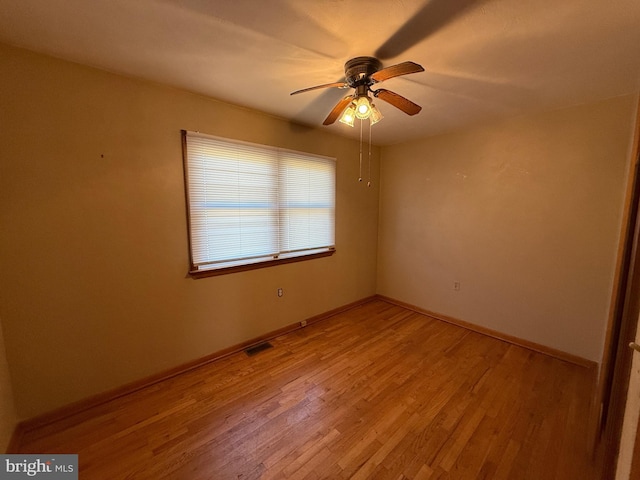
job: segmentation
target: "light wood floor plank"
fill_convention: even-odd
[[[596,467],[588,455],[586,422],[595,372],[437,320],[377,299],[273,340],[273,347],[250,358],[240,352],[23,435],[19,450],[24,453],[78,453],[82,480],[123,479],[235,480],[266,479],[364,479],[415,480],[475,479],[595,480]]]

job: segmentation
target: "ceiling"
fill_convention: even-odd
[[[423,106],[423,110],[413,118],[379,100],[375,101],[385,118],[373,127],[373,143],[384,145],[451,131],[495,119],[586,103],[640,91],[640,0],[623,0],[337,0],[0,0],[0,41],[121,74],[167,84],[340,134],[358,137],[360,131],[337,122],[326,128],[320,124],[346,91],[337,88],[317,90],[290,97],[289,92],[307,87],[344,80],[344,61],[357,56],[377,56],[387,66],[409,60],[423,65],[425,72],[390,79],[377,85],[396,92]]]

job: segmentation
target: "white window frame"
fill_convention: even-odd
[[[190,268],[189,273],[196,277],[217,275],[328,256],[335,252],[335,197],[336,159],[302,152],[235,140],[183,130],[182,135],[185,187],[187,210]]]

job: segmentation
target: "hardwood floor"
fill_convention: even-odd
[[[595,372],[376,300],[272,341],[274,347],[251,357],[241,352],[43,428],[25,433],[18,450],[23,453],[79,453],[80,479],[223,479],[431,479],[590,480],[596,470],[587,453],[587,417]]]

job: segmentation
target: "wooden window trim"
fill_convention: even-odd
[[[246,271],[285,264],[311,260],[331,256],[336,252],[335,248],[328,251],[293,257],[269,260],[248,264],[205,270],[190,270],[189,274],[192,278],[197,279]]]

